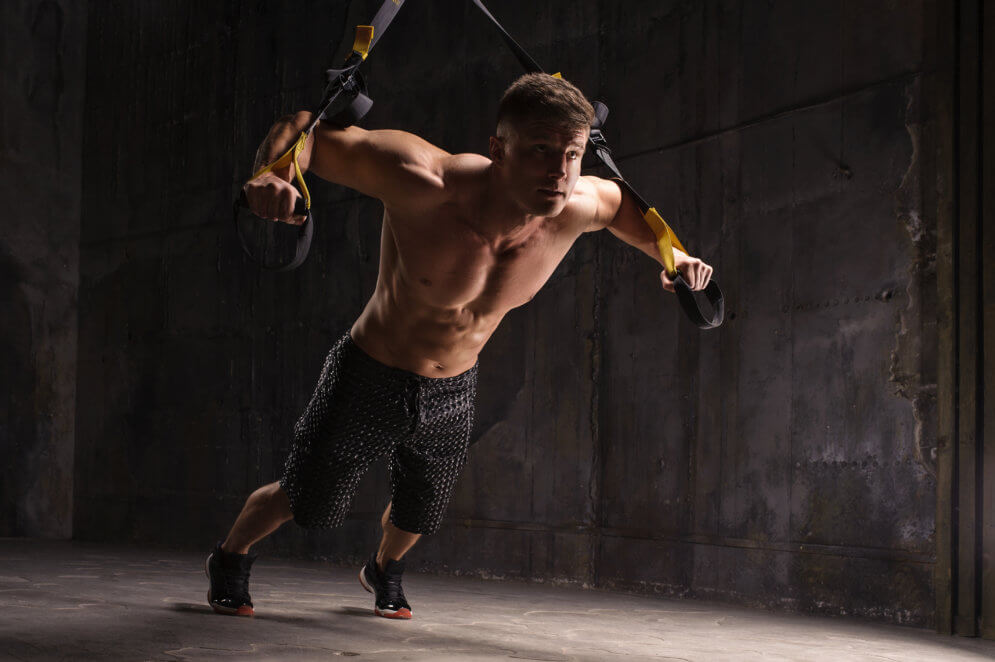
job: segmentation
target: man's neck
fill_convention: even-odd
[[[547,217],[528,213],[506,194],[507,187],[502,178],[502,173],[492,162],[484,173],[484,184],[481,194],[481,199],[476,216],[476,230],[494,244],[512,244],[523,239],[540,227]]]

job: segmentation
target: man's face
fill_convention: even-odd
[[[545,216],[555,216],[563,210],[580,174],[582,158],[588,137],[588,128],[574,130],[542,123],[536,122],[501,132],[504,136],[491,139],[491,157],[505,173],[505,179],[510,185],[509,193],[527,213]]]

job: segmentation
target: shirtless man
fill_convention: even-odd
[[[253,615],[248,586],[251,546],[290,519],[304,527],[332,527],[343,521],[362,473],[376,457],[389,455],[392,496],[381,519],[384,536],[360,574],[360,583],[375,596],[375,614],[392,618],[412,617],[401,586],[404,555],[422,535],[437,531],[457,478],[466,461],[472,422],[478,355],[507,312],[530,301],[582,233],[606,229],[661,263],[654,236],[634,202],[612,181],[579,174],[594,109],[570,82],[544,74],[527,74],[507,88],[499,107],[496,135],[489,140],[489,158],[475,154],[451,154],[404,131],[337,128],[324,121],[312,133],[300,158],[301,166],[320,177],[382,200],[384,207],[379,275],[375,291],[358,319],[328,354],[314,395],[294,429],[294,442],[281,479],[252,492],[224,543],[218,543],[208,559],[209,602],[219,614]],[[297,194],[289,167],[251,180],[244,188],[253,213],[275,221],[301,223],[292,213]],[[276,160],[310,122],[311,113],[299,113],[277,122],[257,154],[257,167]],[[713,268],[675,249],[676,266],[694,291],[705,288]],[[673,282],[661,271],[662,288],[674,292]]]

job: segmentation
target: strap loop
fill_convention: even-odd
[[[650,207],[645,213],[643,218],[653,231],[657,239],[657,247],[665,266],[668,277],[673,278],[677,272],[673,250],[674,246],[683,252],[687,252],[669,226],[663,219],[654,207]]]
[[[299,155],[306,145],[309,133],[302,132],[293,146],[277,160],[270,164],[258,170],[252,177],[250,181],[254,180],[266,173],[278,169],[284,168],[292,162],[294,167],[296,181],[297,181],[305,201],[307,210],[311,207],[311,197],[298,161]]]

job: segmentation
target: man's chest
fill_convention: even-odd
[[[396,251],[397,275],[424,300],[439,307],[468,306],[482,312],[505,311],[528,302],[549,278],[580,232],[573,229],[561,219],[545,219],[511,241],[503,242],[490,241],[474,230],[464,219],[440,213],[427,222],[407,223],[398,218],[385,226],[385,249]]]

